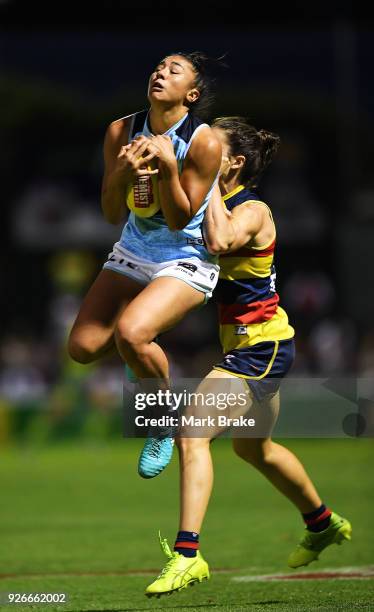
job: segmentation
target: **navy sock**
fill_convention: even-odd
[[[325,530],[329,526],[330,522],[331,514],[331,510],[327,508],[323,503],[319,508],[312,512],[302,514],[303,518],[308,530],[314,532],[319,532]]]
[[[186,557],[194,557],[197,555],[197,551],[199,547],[199,534],[194,532],[184,531],[179,531],[177,535],[176,541],[174,547],[174,551],[179,553]]]

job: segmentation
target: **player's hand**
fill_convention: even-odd
[[[154,155],[162,165],[171,168],[176,167],[177,165],[173,144],[170,136],[164,135],[152,135],[149,139],[148,151]]]
[[[156,157],[155,153],[148,150],[149,140],[145,137],[139,137],[127,145],[122,146],[119,154],[117,158],[116,170],[122,173],[126,181],[132,181],[138,176],[158,174],[158,169],[150,170],[147,167],[150,161]]]

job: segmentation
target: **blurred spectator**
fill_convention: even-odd
[[[16,337],[9,337],[2,341],[0,348],[0,354],[2,367],[0,373],[0,395],[1,399],[20,406],[27,405],[41,401],[46,397],[47,389],[46,379],[34,355],[38,353],[38,345],[29,340],[22,340]]]
[[[60,251],[51,256],[48,262],[48,271],[50,279],[52,283],[53,291],[47,310],[48,314],[48,322],[47,329],[50,338],[56,338],[59,342],[64,341],[74,321],[77,314],[83,298],[82,296],[86,291],[98,272],[98,263],[93,254],[87,251]]]
[[[324,376],[347,374],[353,374],[355,366],[355,331],[352,322],[346,319],[342,320],[337,318],[325,318],[312,328],[309,338],[309,343],[311,350],[311,358],[313,370],[318,374]]]
[[[291,324],[295,325],[297,334],[303,332],[307,333],[311,326],[315,323],[322,317],[332,310],[335,299],[335,291],[331,281],[325,273],[319,270],[308,272],[303,270],[299,270],[289,276],[282,290],[281,295],[282,302],[290,317]]]
[[[46,179],[41,179],[28,185],[19,201],[16,202],[12,222],[12,231],[15,242],[24,247],[30,247],[37,250],[70,247],[107,247],[117,240],[119,236],[120,229],[105,222],[101,213],[99,194],[96,202],[82,199],[70,183],[56,183]]]

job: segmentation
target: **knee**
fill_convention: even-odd
[[[95,354],[96,352],[89,338],[82,337],[76,334],[71,334],[69,338],[67,347],[69,355],[73,360],[81,364],[86,364],[90,363],[95,360]]]
[[[153,339],[148,331],[141,323],[124,320],[118,323],[115,332],[115,338],[117,343],[123,348],[128,348],[136,352],[140,350],[141,345],[149,342]]]

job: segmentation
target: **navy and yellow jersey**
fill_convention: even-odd
[[[220,338],[224,353],[236,349],[244,348],[265,341],[277,341],[291,339],[294,335],[294,329],[289,325],[287,314],[279,305],[279,297],[275,288],[275,281],[276,275],[274,263],[274,252],[276,240],[274,224],[274,237],[270,242],[259,247],[249,246],[242,247],[236,251],[220,255],[219,263],[221,268],[219,279],[215,293],[215,298],[218,303],[220,331]],[[272,221],[273,219],[270,208],[260,200],[256,192],[250,190],[241,185],[223,197],[224,206],[230,211],[242,203],[260,202],[267,207]]]

